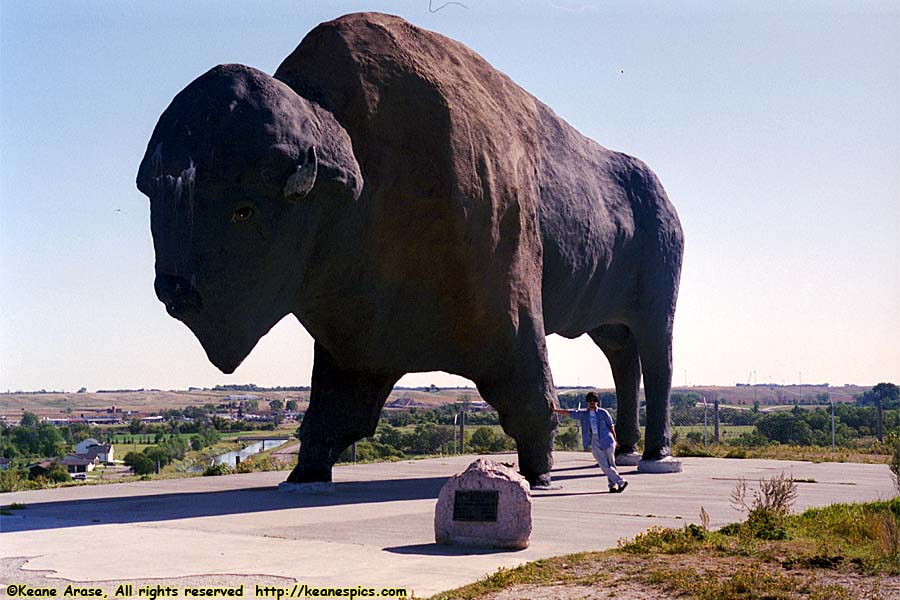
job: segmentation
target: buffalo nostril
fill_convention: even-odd
[[[199,311],[202,307],[202,298],[192,283],[182,277],[166,274],[158,274],[154,282],[154,286],[158,299],[165,304],[167,310],[171,315],[176,317],[184,314],[189,311]]]

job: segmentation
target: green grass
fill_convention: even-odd
[[[623,581],[669,591],[675,595],[704,600],[801,599],[810,600],[837,600],[863,597],[876,599],[880,577],[900,575],[900,497],[889,501],[855,504],[837,504],[779,517],[788,533],[787,539],[774,541],[760,538],[748,523],[737,523],[714,532],[692,523],[680,528],[653,527],[633,539],[621,541],[617,549],[603,552],[575,554],[536,561],[514,569],[503,569],[473,584],[433,596],[431,600],[476,599],[514,585],[587,585],[603,581],[614,572],[619,579],[610,590]],[[855,591],[822,578],[825,573],[852,573],[858,586]],[[630,567],[623,572],[620,566],[624,562]]]
[[[607,553],[579,553],[534,561],[511,569],[501,567],[494,573],[475,583],[459,588],[434,595],[428,600],[473,600],[514,585],[521,584],[553,585],[565,581],[569,583],[590,583],[594,578],[573,577],[566,571],[572,566],[591,561]]]
[[[723,444],[695,444],[680,440],[673,447],[673,455],[683,457],[692,456],[730,458],[749,458],[783,460],[803,460],[817,463],[828,462],[850,462],[876,464],[886,464],[891,456],[877,453],[877,448],[838,448],[833,451],[830,447],[812,446],[801,446],[778,444],[763,446],[746,447]]]
[[[274,431],[264,430],[245,430],[234,432],[220,432],[223,439],[229,440],[247,436],[256,437],[271,437],[275,438],[284,437],[293,437],[297,427],[296,422],[281,426]],[[110,435],[109,438],[113,444],[131,445],[131,439],[136,438],[140,440],[147,439],[153,440],[156,434],[143,433],[133,434],[120,432]],[[164,434],[166,440],[171,436],[179,437],[188,440],[197,433],[181,433],[173,434],[168,433]]]
[[[752,433],[755,429],[755,425],[747,425],[743,426],[737,425],[726,425],[720,424],[719,430],[720,434],[720,442],[739,437],[742,433]],[[676,425],[672,426],[673,433],[677,432],[680,440],[686,439],[687,433],[696,432],[702,435],[704,432],[704,426],[700,424],[698,425]],[[714,428],[711,421],[709,425],[706,429],[707,433],[707,441],[712,442],[714,434]]]

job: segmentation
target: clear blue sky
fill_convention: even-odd
[[[390,12],[464,42],[603,146],[638,156],[654,168],[679,211],[686,234],[686,251],[675,335],[675,384],[729,384],[746,381],[753,370],[758,382],[900,383],[900,8],[896,1],[718,2],[538,0],[518,2],[467,0],[430,14],[427,0],[387,2],[1,2],[0,16],[0,390],[141,387],[178,388],[244,382],[273,386],[309,383],[313,342],[295,320],[283,320],[234,374],[226,377],[211,366],[189,330],[168,316],[153,294],[153,258],[147,201],[134,187],[135,174],[156,119],[179,90],[215,64],[240,62],[271,73],[312,27],[344,13],[368,10]],[[612,385],[604,357],[586,338],[572,342],[550,337],[551,363],[557,385]],[[466,383],[442,373],[405,377],[405,385]]]

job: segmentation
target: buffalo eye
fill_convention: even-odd
[[[234,222],[243,222],[247,221],[251,219],[254,213],[253,208],[246,206],[237,209],[233,214],[231,221]]]

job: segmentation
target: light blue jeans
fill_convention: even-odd
[[[617,471],[615,463],[615,446],[605,449],[601,448],[598,440],[594,438],[591,444],[591,451],[598,464],[608,479],[609,486],[618,485],[624,482],[624,480]]]

